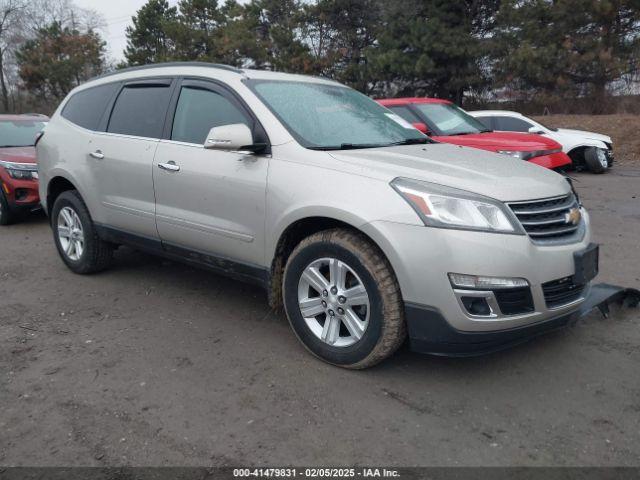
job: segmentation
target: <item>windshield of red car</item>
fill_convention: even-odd
[[[35,144],[36,136],[44,127],[46,123],[41,121],[27,120],[13,120],[9,121],[5,120],[0,122],[0,148],[7,147],[19,147],[32,146]]]
[[[455,105],[446,103],[436,103],[428,104],[414,104],[414,106],[425,118],[435,134],[445,136],[471,134],[486,132],[490,130],[478,120],[468,114],[463,110]]]

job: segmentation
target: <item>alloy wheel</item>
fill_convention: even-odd
[[[599,162],[602,166],[604,169],[608,168],[608,162],[605,150],[601,149],[597,149],[597,158]]]
[[[60,245],[66,257],[73,261],[77,261],[81,258],[84,251],[84,233],[81,221],[75,210],[69,207],[65,207],[60,210],[58,216],[57,229]]]
[[[358,342],[363,336],[367,329],[369,323],[370,307],[369,295],[363,282],[351,267],[344,262],[335,258],[321,258],[308,265],[303,271],[298,283],[298,302],[301,314],[309,328],[315,336],[325,343],[335,347],[348,347]]]

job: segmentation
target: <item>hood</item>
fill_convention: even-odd
[[[560,149],[561,145],[554,140],[536,134],[505,132],[488,132],[475,134],[433,137],[442,142],[493,151],[503,150],[526,151]]]
[[[611,137],[593,132],[584,131],[580,130],[569,129],[559,128],[558,133],[580,137],[582,139],[594,140],[603,142],[608,143],[612,143]]]
[[[0,148],[0,160],[2,161],[16,163],[23,163],[36,164],[36,152],[35,147],[31,146],[26,147],[8,147]]]
[[[355,168],[350,169],[353,173],[378,177],[385,181],[390,181],[397,177],[402,177],[434,183],[468,191],[503,201],[518,201],[544,198],[562,195],[570,192],[570,186],[563,176],[550,170],[531,163],[503,155],[491,153],[476,149],[437,143],[431,144],[330,152],[333,157]]]

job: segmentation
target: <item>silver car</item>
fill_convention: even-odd
[[[319,78],[194,63],[156,65],[123,70],[93,80],[73,90],[56,110],[37,145],[42,203],[51,220],[55,243],[64,263],[75,273],[86,274],[103,270],[111,263],[115,247],[125,244],[263,285],[274,308],[283,307],[295,334],[311,353],[330,363],[349,368],[367,368],[392,354],[408,338],[414,351],[450,355],[467,355],[496,350],[566,324],[576,317],[597,272],[598,247],[590,242],[589,218],[567,180],[557,173],[513,158],[432,141],[396,115],[360,93],[335,82]]]

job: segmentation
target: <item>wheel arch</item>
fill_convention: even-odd
[[[46,212],[48,216],[51,216],[53,205],[60,194],[66,191],[73,190],[78,190],[75,183],[66,177],[68,176],[58,174],[53,176],[49,181],[47,185],[46,198]]]
[[[269,273],[268,291],[269,303],[272,308],[278,309],[282,307],[282,278],[287,261],[294,248],[306,237],[318,232],[335,228],[341,228],[355,232],[363,236],[379,249],[393,267],[391,260],[381,242],[377,241],[370,228],[366,228],[367,223],[358,219],[355,215],[348,212],[343,216],[334,212],[334,215],[315,215],[301,216],[291,221],[283,228],[277,236],[271,251],[271,261]]]

